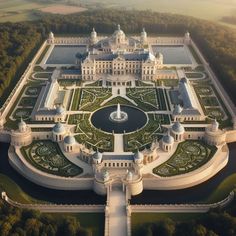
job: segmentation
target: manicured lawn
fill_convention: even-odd
[[[158,105],[159,110],[167,110],[167,108],[165,100],[164,89],[160,88],[159,88],[156,90],[157,94],[157,98],[159,106]]]
[[[57,143],[52,142],[52,141],[45,140],[42,140],[38,141],[33,141],[30,145],[26,147],[22,147],[21,150],[22,153],[26,159],[30,163],[36,168],[45,172],[48,173],[60,176],[69,177],[77,176],[77,175],[81,174],[83,170],[79,167],[70,162],[63,154],[60,149]]]
[[[95,89],[89,88],[87,89],[82,89],[82,93],[81,96],[79,109],[85,111],[93,111],[99,108],[100,107],[102,102],[112,96],[111,89],[109,88],[97,88]]]
[[[81,89],[79,88],[74,91],[74,96],[73,98],[71,110],[73,111],[77,111],[79,108],[80,99],[81,93]]]
[[[101,86],[102,86],[102,80],[99,80],[93,83],[87,84],[86,83],[85,87],[97,87],[98,85],[98,87]]]
[[[219,104],[216,97],[210,96],[212,97],[207,96],[209,97],[202,97],[202,102],[204,106],[219,106]]]
[[[117,105],[118,103],[122,105],[129,105],[134,106],[134,104],[122,97],[118,96],[114,98],[105,104],[105,106]]]
[[[201,141],[193,140],[189,140],[179,144],[176,151],[175,152],[169,160],[161,165],[153,169],[153,173],[159,175],[163,177],[173,176],[182,174],[190,172],[197,169],[202,166],[206,163],[212,158],[215,153],[217,149],[215,146],[212,146],[208,145]]]
[[[200,95],[204,95],[208,96],[213,94],[212,88],[209,86],[196,86],[195,88],[196,92]]]
[[[135,83],[136,86],[139,87],[152,87],[152,84],[146,83],[142,81],[138,80],[136,80]]]
[[[77,124],[75,132],[79,134],[74,137],[76,138],[77,142],[84,144],[89,148],[91,148],[92,147],[95,151],[97,148],[101,151],[110,151],[110,152],[114,150],[114,139],[112,134],[108,134],[101,131],[93,127],[89,121],[89,114],[81,115],[82,114],[78,115],[71,115],[69,118],[69,123],[72,124]]]
[[[29,119],[32,112],[32,108],[16,108],[18,109],[14,112],[13,117],[18,120],[22,118],[25,119]]]
[[[37,79],[44,78],[51,78],[52,74],[53,73],[47,72],[44,73],[40,72],[35,74],[35,78],[39,78]]]
[[[44,50],[41,54],[36,63],[36,64],[40,64],[47,52],[50,47],[50,45],[47,45]]]
[[[23,97],[20,102],[19,105],[19,106],[28,107],[34,107],[37,100],[37,98],[33,97]]]
[[[161,86],[163,85],[169,87],[177,87],[179,82],[179,80],[177,79],[161,79],[156,81],[156,86]]]
[[[145,111],[157,110],[159,108],[159,104],[157,102],[157,97],[155,88],[127,88],[127,96],[131,99],[135,101],[138,105],[139,108]]]
[[[158,139],[158,140],[162,137],[163,133],[163,129],[160,124],[169,124],[169,119],[168,115],[159,115],[155,114],[157,115],[149,115],[149,119],[147,125],[143,128],[135,132],[128,134],[124,135],[124,145],[125,151],[135,151],[138,149],[143,149],[151,144],[153,140]]]
[[[220,108],[207,108],[206,110],[206,114],[213,119],[217,119],[218,121],[223,120],[224,116],[224,114]]]
[[[41,201],[34,199],[28,195],[24,192],[22,190],[16,183],[7,176],[2,174],[0,174],[0,192],[5,191],[9,197],[13,200],[18,202],[27,204],[30,203],[37,203]]]
[[[35,96],[39,95],[41,88],[42,87],[34,87],[30,86],[29,88],[28,86],[25,92],[26,95],[31,96]]]
[[[208,82],[203,83],[203,82],[195,84],[194,87],[196,94],[204,112],[204,113],[212,118],[216,118],[220,124],[220,128],[224,128],[232,126],[231,115],[226,107],[226,106],[221,98],[218,93],[214,85]],[[225,110],[223,114],[222,110]],[[224,113],[225,113],[226,117],[224,117]]]
[[[186,74],[185,72],[186,77],[191,79],[192,78],[201,78],[204,76],[200,73],[194,72],[187,72]]]
[[[213,203],[220,201],[228,196],[230,192],[236,188],[236,174],[232,174],[225,179],[220,184],[212,193],[206,200],[206,202]]]
[[[189,49],[193,56],[196,62],[196,63],[201,64],[202,64],[202,63],[198,55],[192,46],[193,45],[189,45]]]

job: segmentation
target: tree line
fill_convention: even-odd
[[[42,35],[40,31],[34,25],[26,23],[5,23],[0,25],[0,86],[0,106],[1,106],[21,76],[24,72],[28,64],[39,47],[42,42]]]
[[[0,235],[3,236],[92,236],[91,230],[81,227],[79,221],[75,217],[71,216],[60,216],[60,219],[57,218],[49,214],[42,214],[38,211],[23,209],[16,208],[9,205],[0,200]]]
[[[236,17],[234,16],[225,16],[223,17],[222,17],[221,21],[226,23],[236,25]]]
[[[172,219],[168,218],[155,223],[151,223],[145,224],[141,226],[137,226],[136,230],[133,232],[134,236],[193,236],[232,236],[236,235],[236,217],[226,212],[211,212],[207,213],[203,216],[200,216],[198,219],[185,221],[173,221]]]

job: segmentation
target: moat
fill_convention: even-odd
[[[229,144],[229,148],[230,152],[229,161],[226,167],[219,172],[219,173],[209,180],[201,184],[194,187],[180,190],[162,191],[148,191],[144,190],[141,194],[131,198],[131,204],[157,204],[180,203],[187,203],[202,202],[207,199],[216,187],[225,179],[236,172],[236,143],[231,143],[233,144]],[[49,189],[39,186],[29,181],[19,174],[9,165],[8,158],[8,152],[9,144],[0,143],[1,160],[0,173],[8,176],[12,180],[26,193],[32,197],[36,199],[57,203],[80,204],[105,204],[106,197],[101,196],[96,194],[92,191],[64,191]]]

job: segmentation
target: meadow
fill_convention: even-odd
[[[65,4],[54,4],[49,1],[48,2],[40,1],[41,0],[36,1],[30,0],[0,0],[0,22],[6,22],[8,21],[13,22],[28,21],[37,20],[41,17],[38,13],[39,11],[47,13],[50,12],[56,14],[65,14],[63,15],[74,13],[81,12],[87,9],[76,6],[69,6]]]
[[[37,0],[0,0],[0,22],[10,21],[15,22],[27,20],[37,20],[40,16],[34,11],[37,10],[44,12],[49,12],[61,14],[68,14],[78,12],[85,10],[84,8],[80,8],[80,4],[81,5],[87,8],[116,8],[114,7],[129,9],[146,10],[150,10],[160,12],[166,12],[187,15],[195,17],[219,22],[225,16],[231,16],[236,14],[236,0],[174,0],[169,1],[163,0],[128,0],[130,1],[122,0],[117,1],[115,0],[76,0],[72,2],[76,6],[66,6],[69,2],[64,0],[57,2],[61,5],[56,4],[49,1]],[[64,5],[64,10],[61,11],[63,8]],[[66,9],[68,7],[71,9]]]

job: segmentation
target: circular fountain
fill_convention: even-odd
[[[128,114],[126,112],[122,111],[121,110],[119,102],[117,105],[117,110],[111,113],[110,115],[110,119],[111,121],[119,123],[124,122],[128,120]]]
[[[133,132],[143,127],[147,122],[148,118],[146,114],[141,110],[134,107],[133,106],[121,105],[117,104],[119,105],[114,105],[101,108],[94,112],[91,116],[91,122],[94,127],[105,132],[112,133],[120,134]]]

